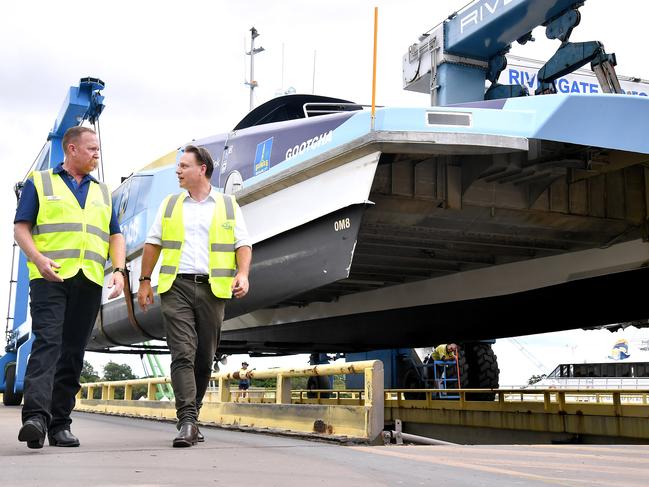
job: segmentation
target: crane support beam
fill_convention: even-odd
[[[532,30],[539,26],[546,26],[546,37],[562,41],[561,47],[539,74],[540,87],[536,94],[556,93],[554,80],[576,70],[590,61],[605,92],[622,93],[614,68],[616,56],[606,54],[601,43],[594,41],[584,43],[572,44],[568,40],[574,28],[579,25],[581,16],[578,10],[586,0],[476,0],[458,12],[451,15],[448,19],[420,37],[419,43],[411,45],[403,61],[403,76],[404,89],[430,94],[432,106],[441,106],[486,100],[527,96],[529,90],[518,85],[501,85],[496,81],[507,65],[505,56],[509,51],[513,42],[525,43],[532,40]],[[485,84],[487,80],[492,84],[485,92]]]
[[[54,166],[63,160],[63,155],[62,139],[65,133],[69,128],[79,125],[86,119],[94,125],[104,109],[103,98],[100,92],[105,86],[104,82],[97,78],[86,77],[81,79],[79,85],[70,87],[52,129],[48,135],[49,150],[43,151],[36,166],[36,170],[43,170]]]
[[[522,38],[536,27],[544,24],[567,11],[583,5],[584,0],[479,0],[472,3],[450,18],[445,24],[445,51],[454,55],[487,61],[517,40]]]

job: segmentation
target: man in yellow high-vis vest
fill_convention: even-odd
[[[173,447],[189,447],[204,439],[197,427],[198,413],[211,376],[212,366],[218,345],[226,300],[232,297],[241,298],[248,292],[248,278],[252,249],[241,211],[234,197],[215,191],[210,182],[214,167],[213,161],[207,149],[188,145],[180,157],[176,172],[180,187],[187,191],[171,195],[164,199],[147,237],[143,253],[138,301],[144,312],[153,302],[151,275],[161,253],[162,257],[158,281],[158,290],[166,336],[171,355],[171,378],[176,402],[178,435],[173,440]]]
[[[84,127],[72,127],[63,136],[65,160],[53,169],[34,172],[24,185],[14,221],[14,238],[28,259],[32,332],[35,336],[26,372],[24,389],[23,424],[17,437],[31,448],[42,448],[46,434],[51,446],[79,447],[79,440],[70,431],[70,414],[74,406],[83,364],[84,352],[100,307],[106,262],[109,255],[114,265],[107,286],[112,288],[111,299],[122,292],[124,281],[125,246],[107,186],[89,175],[97,166],[99,155],[99,141],[94,131]]]

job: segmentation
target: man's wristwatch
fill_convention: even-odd
[[[119,272],[120,273],[125,277],[126,277],[126,272],[125,268],[118,267],[114,267],[116,268],[113,268],[113,273]]]
[[[139,278],[139,282],[146,281],[151,281],[151,277],[149,276],[142,276]]]

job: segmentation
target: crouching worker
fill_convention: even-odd
[[[458,347],[455,343],[450,343],[448,344],[442,344],[436,347],[433,351],[431,355],[433,360],[440,361],[440,360],[447,361],[455,360],[457,355]]]
[[[197,426],[198,416],[211,375],[213,361],[217,351],[226,300],[232,297],[241,298],[248,293],[248,276],[252,251],[242,214],[233,196],[215,191],[210,182],[214,167],[211,156],[206,149],[188,145],[184,150],[176,170],[180,187],[186,191],[171,195],[164,199],[147,237],[143,253],[138,302],[145,312],[153,302],[151,274],[161,253],[162,257],[158,284],[164,328],[171,355],[171,378],[175,396],[178,434],[173,441],[173,447],[189,447],[204,439]]]

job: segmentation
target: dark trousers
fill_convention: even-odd
[[[185,422],[196,422],[203,398],[209,383],[214,359],[217,350],[224,313],[225,300],[213,296],[209,283],[197,283],[177,277],[171,288],[161,295],[161,308],[167,341],[171,354],[171,378],[175,396],[178,424]]]
[[[101,304],[102,288],[85,277],[81,271],[77,275],[62,282],[52,282],[41,278],[30,281],[30,290],[32,329],[35,337],[26,371],[22,415],[23,421],[29,418],[37,418],[53,433],[63,429],[69,429],[71,422],[70,414],[75,404],[75,397],[80,388],[79,380],[82,369],[85,350]]]

